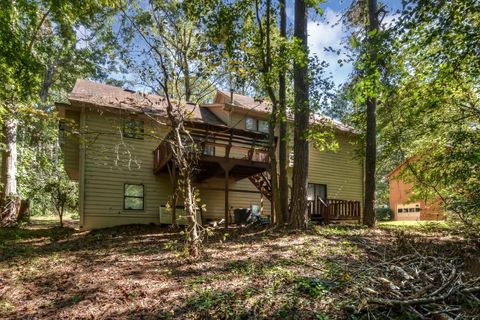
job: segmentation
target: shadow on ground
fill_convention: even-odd
[[[227,318],[248,319],[287,318],[318,319],[327,315],[331,318],[344,318],[348,314],[346,307],[354,304],[352,293],[361,283],[352,281],[362,278],[354,274],[360,267],[414,251],[448,256],[454,254],[465,262],[465,269],[478,264],[479,250],[456,238],[442,238],[442,234],[420,236],[397,230],[369,230],[359,227],[335,227],[315,228],[307,232],[295,232],[265,228],[229,230],[227,237],[224,230],[217,230],[206,242],[203,255],[198,259],[187,258],[183,253],[184,236],[177,231],[157,226],[126,226],[81,233],[69,228],[6,229],[0,231],[0,307],[0,316],[7,318],[30,318],[169,319],[223,319]]]

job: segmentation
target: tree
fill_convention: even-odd
[[[377,100],[374,91],[366,97],[366,134],[365,157],[365,197],[363,215],[363,223],[369,227],[375,227],[376,222],[375,205],[375,190],[376,180],[375,176],[376,170],[376,116]],[[369,20],[368,35],[368,45],[369,64],[367,68],[367,74],[371,75],[376,73],[378,68],[377,63],[376,43],[375,38],[379,30],[377,0],[368,0],[368,16]],[[374,85],[373,90],[376,90]]]
[[[294,89],[295,97],[294,116],[295,120],[294,133],[294,160],[292,181],[291,210],[289,222],[293,228],[307,228],[307,204],[306,200],[307,196],[308,158],[309,157],[307,136],[304,129],[308,127],[310,115],[309,100],[308,67],[307,21],[308,14],[306,2],[302,0],[295,0],[295,21],[294,36],[299,46],[299,53],[296,57],[294,65]]]
[[[279,190],[279,206],[281,222],[286,222],[289,214],[289,204],[288,197],[289,193],[288,172],[289,159],[288,158],[288,130],[287,107],[286,76],[286,67],[280,70],[278,83],[279,91],[279,141]],[[287,27],[286,4],[286,0],[279,0],[280,26],[280,36],[284,43],[287,39]],[[281,44],[280,49],[280,56],[284,56],[286,52],[285,44]]]
[[[64,227],[63,220],[66,210],[74,210],[78,209],[77,185],[68,178],[64,172],[58,172],[57,176],[51,179],[44,188],[46,193],[50,194],[53,205],[57,214],[59,218],[60,227]]]
[[[3,185],[0,195],[0,225],[15,225],[19,201],[17,186],[17,140],[19,120],[23,114],[30,112],[35,109],[37,100],[46,100],[55,70],[47,61],[50,57],[49,53],[54,43],[60,43],[62,47],[70,43],[75,43],[76,36],[75,31],[77,27],[90,21],[95,18],[95,14],[102,11],[104,6],[111,4],[109,0],[92,0],[87,3],[74,1],[57,1],[40,0],[28,2],[13,2],[3,1],[1,5],[0,24],[0,67],[5,71],[0,74],[0,79],[4,85],[0,90],[0,109],[4,148],[2,148],[2,165],[1,176]]]
[[[187,250],[194,257],[199,255],[205,230],[196,220],[201,206],[198,190],[193,184],[193,176],[196,170],[196,165],[201,148],[190,133],[187,123],[192,113],[189,103],[192,99],[194,104],[204,101],[224,75],[219,68],[222,57],[221,50],[207,40],[204,22],[200,18],[204,10],[208,10],[209,6],[202,6],[194,1],[178,2],[149,1],[148,7],[131,5],[121,8],[122,12],[121,36],[124,43],[122,50],[122,60],[128,68],[128,73],[138,75],[137,84],[145,85],[158,95],[163,96],[166,107],[166,122],[163,117],[144,112],[145,116],[149,117],[160,126],[167,126],[169,130],[167,137],[160,137],[168,146],[172,154],[173,166],[172,170],[176,172],[178,182],[172,191],[173,197],[169,205],[175,210],[177,199],[183,198],[184,212],[188,222],[187,233]],[[174,215],[172,223],[176,224]]]
[[[225,43],[226,50],[232,76],[236,81],[235,85],[231,82],[232,91],[240,82],[244,86],[249,86],[250,91],[256,96],[266,97],[272,105],[269,120],[269,138],[271,147],[270,152],[270,175],[272,190],[272,200],[275,222],[282,226],[286,221],[288,209],[288,191],[286,145],[287,147],[286,114],[286,83],[285,74],[291,64],[292,56],[291,46],[286,37],[286,16],[280,17],[284,36],[280,35],[276,26],[277,16],[276,17],[277,7],[271,0],[263,1],[256,1],[250,2],[238,1],[227,5],[223,4],[214,19],[223,25],[227,25],[228,35],[233,34],[227,39],[236,38],[233,43]],[[279,161],[277,153],[277,144],[281,144],[280,162],[284,169],[279,169]],[[279,123],[282,123],[283,127],[277,140],[275,136]],[[279,191],[283,188],[287,195],[283,199]],[[285,14],[285,8],[279,3],[280,13]],[[244,15],[238,15],[237,11],[242,11]]]
[[[414,197],[434,201],[438,198],[447,210],[453,213],[463,224],[462,231],[476,238],[480,230],[480,221],[478,211],[480,188],[479,146],[480,100],[479,82],[480,66],[478,55],[479,34],[476,30],[480,27],[480,4],[476,1],[453,2],[412,0],[406,3],[395,29],[395,45],[392,49],[392,68],[394,72],[385,100],[386,108],[379,111],[380,144],[386,158],[397,159],[396,165],[413,157],[417,160],[409,162],[404,171],[404,178],[415,183]]]
[[[272,35],[274,27],[272,16],[273,10],[271,0],[266,0],[264,12],[265,18],[263,21],[261,10],[259,6],[259,2],[255,0],[255,14],[258,33],[254,33],[253,50],[253,57],[256,68],[262,75],[261,82],[270,99],[272,107],[271,111],[269,124],[270,158],[270,173],[272,189],[272,199],[274,212],[277,222],[284,223],[280,199],[278,173],[278,163],[276,153],[275,131],[277,124],[279,113],[279,102],[275,90],[276,81],[273,75],[278,65],[274,65],[274,58],[278,63],[279,57],[274,57],[272,53],[273,48],[272,41]]]
[[[357,127],[361,128],[364,145],[365,168],[364,175],[364,192],[363,223],[372,228],[376,223],[375,206],[377,141],[376,118],[378,98],[382,93],[381,77],[386,75],[381,70],[382,65],[380,49],[387,47],[389,43],[385,39],[385,33],[380,30],[379,15],[386,14],[384,7],[379,8],[376,0],[359,0],[353,1],[347,13],[347,22],[355,28],[350,41],[353,51],[359,51],[355,64],[355,70],[348,90],[354,105],[355,113],[353,121],[357,123]]]

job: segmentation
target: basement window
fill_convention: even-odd
[[[125,137],[137,139],[143,139],[144,137],[144,122],[140,120],[129,119],[125,119],[123,125],[123,134]]]
[[[124,210],[144,210],[144,184],[124,184]]]

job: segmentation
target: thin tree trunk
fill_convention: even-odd
[[[188,102],[190,102],[191,97],[191,93],[190,74],[189,65],[187,59],[186,54],[185,52],[184,62],[183,60],[184,66],[184,84],[185,96],[185,100]]]
[[[288,151],[287,149],[288,143],[287,139],[288,131],[286,108],[286,81],[285,70],[281,70],[279,77],[279,113],[280,117],[279,143],[279,186],[281,218],[278,223],[285,223],[288,218]],[[286,0],[280,0],[279,4],[280,8],[280,36],[286,38]],[[284,46],[280,49],[284,52]]]
[[[184,204],[187,214],[187,218],[189,222],[189,241],[190,239],[189,247],[189,251],[190,255],[194,257],[198,256],[200,248],[200,240],[197,228],[196,213],[196,207],[191,180],[192,180],[188,172],[188,177],[184,177],[183,181],[184,183],[184,189],[185,193]]]
[[[15,225],[17,218],[18,207],[17,194],[17,183],[16,179],[17,171],[17,138],[18,120],[9,113],[4,120],[2,128],[5,142],[5,146],[2,150],[2,162],[1,181],[3,185],[0,197],[0,224],[3,226]]]
[[[63,218],[64,208],[62,208],[64,207],[60,208],[59,215],[60,227],[62,227],[62,229],[64,225],[63,222]]]
[[[173,115],[171,105],[169,100],[168,113],[173,125],[173,130],[175,142],[174,148],[176,149],[175,155],[176,159],[175,160],[178,164],[180,178],[183,183],[184,208],[187,219],[189,223],[188,232],[188,242],[190,255],[194,257],[198,256],[200,249],[200,243],[201,241],[198,230],[198,225],[196,220],[197,212],[197,207],[192,184],[192,163],[187,150],[182,140],[182,134],[188,134],[183,127],[183,123],[184,119],[177,120]]]
[[[171,222],[173,227],[176,228],[177,226],[177,222],[176,209],[178,202],[178,192],[177,194],[178,186],[178,174],[176,170],[175,166],[172,166],[172,180],[173,178],[172,189],[171,205],[172,215],[172,220]]]
[[[363,218],[363,223],[369,227],[375,227],[376,222],[375,205],[375,185],[376,157],[376,109],[377,101],[375,97],[369,97],[366,103],[367,107],[366,116],[367,117],[365,160],[365,198]],[[377,0],[368,0],[369,28],[367,43],[370,57],[369,75],[372,75],[377,65],[377,57],[375,45],[375,38],[378,31],[377,4]]]
[[[60,61],[58,58],[55,62],[50,65],[47,66],[47,69],[45,73],[44,79],[42,83],[41,89],[39,93],[40,98],[42,102],[46,102],[49,92],[50,89],[53,83],[53,78],[55,74],[57,66]]]
[[[309,102],[308,73],[308,55],[307,32],[307,7],[304,0],[295,0],[295,21],[294,36],[301,41],[301,47],[304,54],[295,60],[294,69],[295,117],[294,142],[294,162],[293,173],[290,224],[292,228],[307,228],[307,190],[308,160],[309,156],[308,143],[306,132],[309,122]]]

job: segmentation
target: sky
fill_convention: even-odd
[[[327,0],[321,7],[324,11],[323,17],[310,17],[308,24],[308,43],[311,54],[315,54],[321,59],[329,63],[329,67],[327,71],[331,73],[335,85],[338,86],[347,81],[348,77],[352,70],[352,64],[339,65],[338,60],[344,56],[329,52],[325,52],[325,48],[331,46],[334,50],[342,49],[342,43],[348,39],[348,32],[340,20],[341,14],[347,9],[351,2],[350,0],[344,1]],[[389,14],[383,19],[386,24],[394,19],[396,10],[401,9],[401,0],[385,0],[380,2],[385,4]],[[289,22],[293,22],[294,11],[293,4],[293,0],[288,6],[287,13]]]
[[[343,49],[343,43],[348,40],[349,32],[342,23],[341,16],[350,5],[352,0],[324,0],[325,2],[320,5],[324,12],[322,16],[317,15],[311,10],[308,23],[308,43],[311,55],[317,55],[322,60],[326,61],[329,65],[327,70],[336,86],[340,86],[347,81],[352,70],[352,63],[347,63],[341,66],[337,61],[346,55],[342,52],[340,56],[334,52],[326,52],[325,47],[331,47],[335,50]],[[388,24],[395,18],[397,10],[401,9],[401,0],[379,0],[379,4],[385,4],[388,13],[383,21]],[[289,29],[293,29],[294,15],[294,0],[287,0],[287,21]],[[141,85],[136,85],[132,89],[140,91],[144,91],[148,89]],[[112,74],[112,78],[123,78],[125,80],[133,80],[121,75]]]

